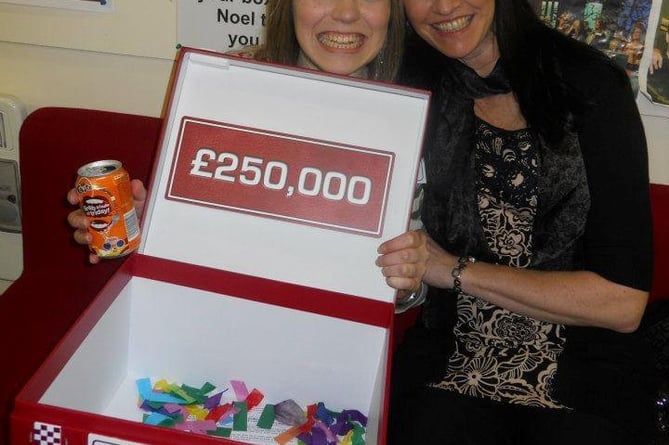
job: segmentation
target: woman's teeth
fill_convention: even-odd
[[[356,48],[362,45],[364,38],[359,34],[351,34],[329,33],[322,33],[318,35],[318,40],[322,45],[333,48],[342,49],[351,49]]]
[[[444,32],[455,32],[460,30],[467,26],[472,20],[472,16],[467,16],[465,17],[461,17],[457,19],[450,21],[440,23],[432,25],[437,29]]]

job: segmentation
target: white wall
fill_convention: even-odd
[[[28,112],[43,106],[65,106],[93,108],[154,116],[160,115],[176,49],[177,17],[177,0],[110,0],[114,10],[108,13],[88,12],[22,6],[0,2],[0,93],[16,95],[26,104]],[[650,173],[652,182],[669,184],[669,119],[655,116],[654,106],[641,96],[639,101],[648,138],[650,153]]]
[[[29,112],[39,107],[52,105],[94,108],[155,116],[160,115],[164,97],[176,50],[176,0],[111,0],[111,12],[87,12],[63,9],[22,6],[0,2],[0,93],[11,94],[21,99],[26,105]]]
[[[649,149],[649,170],[651,182],[665,184],[669,184],[669,118],[657,116],[659,106],[652,104],[644,95],[639,95],[637,102],[638,102],[647,136]]]
[[[160,114],[173,62],[167,59],[131,56],[30,45],[0,42],[0,93],[10,94],[19,98],[26,106],[28,112],[43,106],[62,106],[90,108],[156,116]]]

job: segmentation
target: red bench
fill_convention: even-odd
[[[664,300],[669,300],[669,185],[651,184],[651,201],[653,220],[654,248],[654,272],[650,300],[652,302]]]

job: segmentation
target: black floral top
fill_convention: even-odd
[[[434,387],[456,391],[464,394],[508,403],[555,408],[563,408],[551,397],[553,377],[557,368],[558,357],[563,349],[565,340],[562,325],[540,321],[511,312],[471,295],[460,293],[457,303],[457,319],[454,331],[456,343],[446,374]],[[539,151],[530,130],[507,131],[496,128],[476,118],[475,148],[475,165],[477,176],[477,196],[481,226],[490,249],[496,255],[498,263],[520,268],[530,266],[533,243],[533,226],[537,210]]]

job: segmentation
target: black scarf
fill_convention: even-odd
[[[482,79],[470,68],[458,61],[444,58],[443,75],[433,92],[431,119],[424,156],[428,178],[422,212],[423,221],[430,235],[444,248],[455,255],[470,255],[487,262],[497,262],[489,248],[480,223],[477,196],[477,181],[475,168],[474,113],[474,99],[511,92],[511,88],[499,61],[488,77]],[[550,150],[537,134],[535,140],[539,147],[541,163],[539,170],[539,201],[535,223],[532,268],[549,269],[569,269],[578,265],[578,240],[584,229],[589,201],[586,174],[576,134],[570,134],[565,140],[559,150]]]
[[[458,61],[445,59],[443,75],[435,91],[432,114],[432,121],[425,157],[428,181],[422,215],[423,221],[430,233],[440,245],[457,255],[472,255],[482,260],[487,250],[478,217],[478,209],[476,199],[476,182],[474,166],[474,152],[472,139],[474,132],[474,99],[509,92],[510,87],[499,62],[487,78],[481,78],[470,68]],[[460,230],[452,230],[455,226]]]

